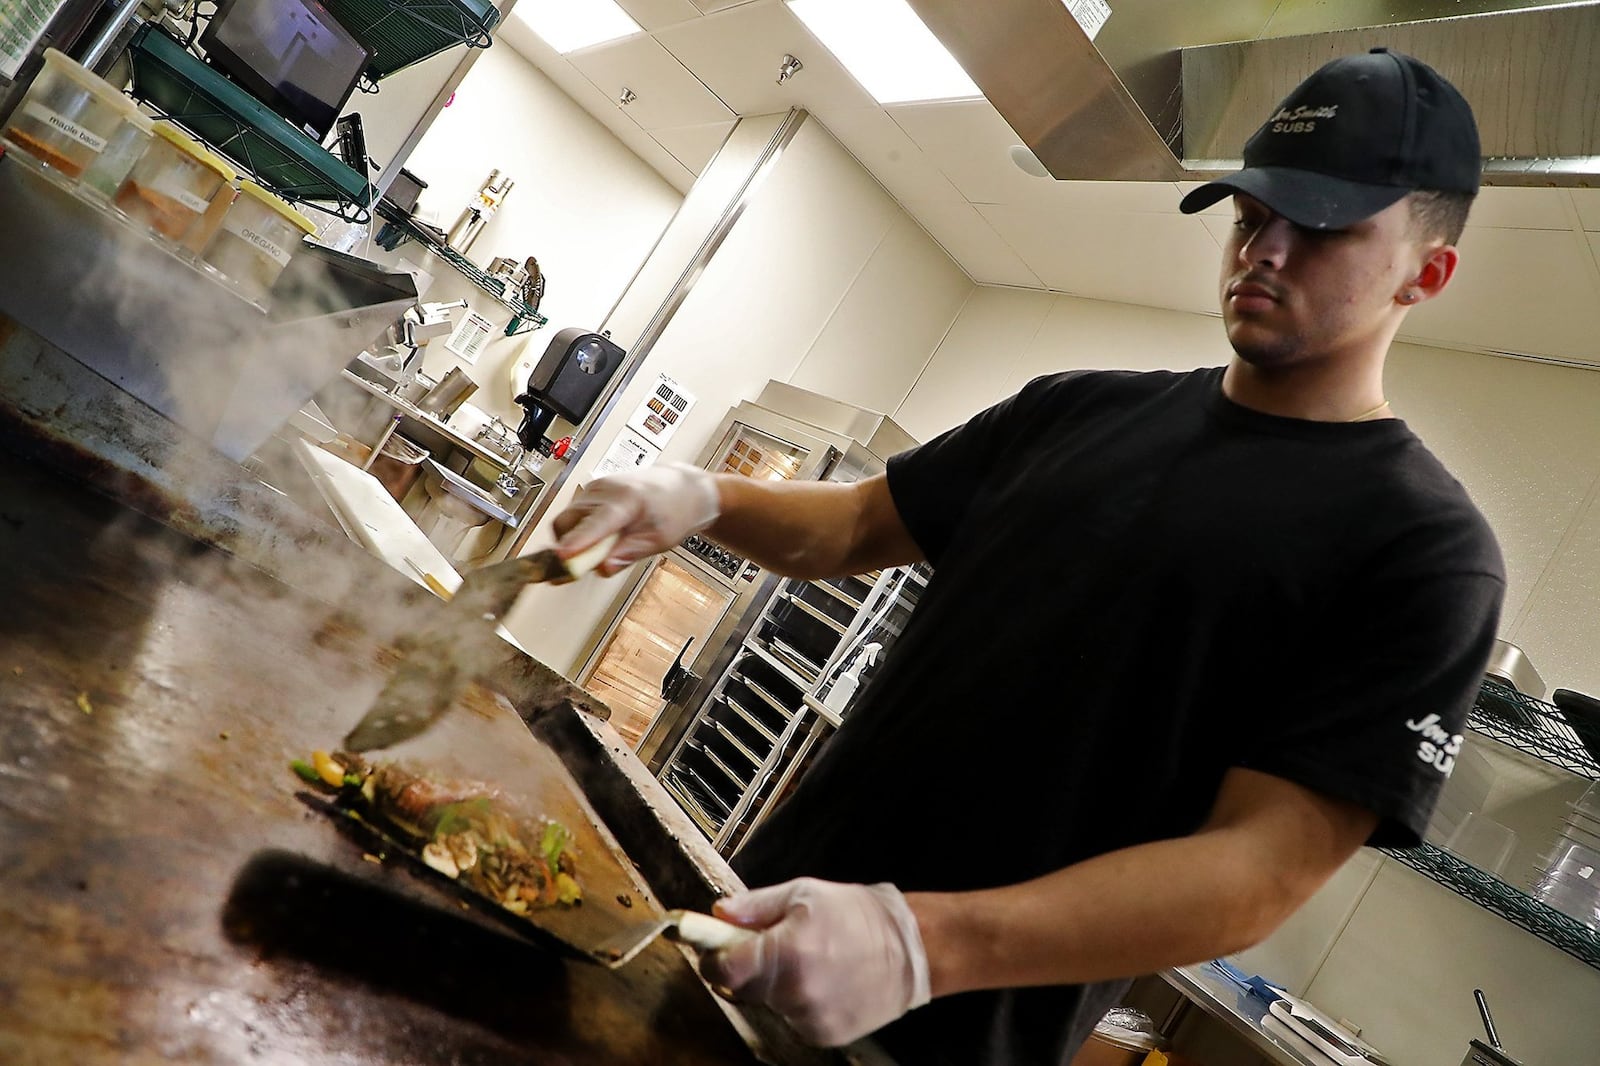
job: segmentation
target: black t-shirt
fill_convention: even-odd
[[[1410,846],[1420,841],[1492,647],[1505,580],[1495,537],[1463,489],[1399,419],[1326,424],[1270,416],[1238,406],[1222,396],[1220,368],[1185,373],[1074,372],[1044,377],[960,427],[889,461],[888,482],[898,513],[936,571],[906,630],[855,709],[792,796],[750,839],[733,864],[752,885],[807,875],[848,882],[891,881],[904,890],[964,891],[1023,881],[1114,849],[1191,833],[1205,821],[1227,769],[1250,767],[1365,806],[1382,817],[1371,844]],[[1066,1063],[1127,982],[945,996],[879,1032],[880,1041],[907,1066],[1055,1066]]]

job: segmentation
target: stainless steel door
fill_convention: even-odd
[[[770,590],[770,577],[758,566],[702,536],[692,536],[663,558],[672,561],[681,585],[684,574],[692,575],[696,584],[723,589],[722,604],[709,630],[683,622],[672,628],[660,616],[666,608],[657,594],[641,605],[646,583],[654,580],[664,563],[651,564],[622,595],[616,614],[589,651],[578,681],[619,710],[619,730],[649,764],[678,741],[686,721],[685,706],[693,706],[702,693],[692,684],[681,693],[682,704],[662,701],[659,685],[690,634],[696,638],[683,665],[701,678],[724,667],[730,645],[736,645],[749,625],[748,609]],[[828,474],[840,454],[829,441],[813,436],[801,424],[745,407],[729,414],[700,457],[700,465],[716,472],[774,480],[816,480]],[[683,589],[667,590],[664,584],[658,592],[670,598],[692,595]],[[677,611],[695,614],[700,608],[687,603]]]
[[[691,648],[702,648],[736,599],[733,591],[697,568],[671,555],[656,559],[607,636],[582,684],[613,709],[612,724],[630,745],[637,747],[664,705],[661,684],[687,641]]]

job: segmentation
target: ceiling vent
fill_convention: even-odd
[[[1070,180],[1202,180],[1236,168],[1244,142],[1274,105],[1298,82],[1331,58],[1383,45],[1427,61],[1457,86],[1475,109],[1485,154],[1485,183],[1501,185],[1600,186],[1600,2],[1536,3],[1532,0],[1235,0],[1219,4],[1185,0],[1108,0],[1112,14],[1092,40],[1062,0],[909,0],[1053,177]]]

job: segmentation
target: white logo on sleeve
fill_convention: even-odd
[[[1417,754],[1420,760],[1430,765],[1447,778],[1453,769],[1455,757],[1459,752],[1463,741],[1463,734],[1451,734],[1439,726],[1440,715],[1430,714],[1420,720],[1407,720],[1406,728],[1422,735]]]

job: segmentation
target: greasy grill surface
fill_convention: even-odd
[[[0,1063],[212,1063],[740,1063],[753,1061],[676,947],[663,942],[617,973],[512,938],[407,873],[363,860],[359,848],[298,802],[287,761],[336,742],[378,691],[396,656],[342,611],[0,450],[0,885]],[[434,732],[392,753],[445,774],[493,783],[576,832],[585,905],[538,916],[568,940],[598,939],[657,908],[561,763],[502,702],[476,687]],[[361,617],[406,606],[364,587]]]

